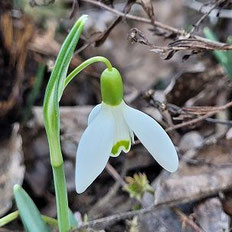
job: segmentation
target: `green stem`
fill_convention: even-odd
[[[69,231],[70,227],[69,212],[68,203],[67,190],[63,162],[60,166],[56,167],[52,167],[53,171],[54,182],[56,195],[57,212],[58,216],[58,221],[60,232],[65,232]]]
[[[4,217],[0,218],[0,227],[2,227],[18,218],[19,214],[18,210],[9,214]],[[43,221],[50,225],[58,227],[58,223],[56,219],[49,217],[45,215],[42,215],[42,217]]]
[[[53,226],[58,227],[58,221],[55,219],[51,217],[45,216],[47,215],[43,215],[41,216],[44,222],[45,222],[49,225]]]
[[[65,176],[63,163],[63,159],[61,151],[60,138],[60,122],[59,101],[61,97],[64,87],[64,83],[67,73],[68,67],[81,34],[82,33],[87,16],[82,16],[75,24],[68,35],[63,44],[59,53],[53,70],[49,81],[47,86],[45,95],[44,99],[43,110],[44,122],[49,144],[51,165],[52,166],[54,181],[55,191],[56,195],[57,213],[59,229],[60,232],[66,232],[70,230],[69,212],[68,205],[67,193]]]
[[[60,232],[65,232],[69,231],[70,227],[70,224],[68,210],[68,205],[67,190],[65,176],[63,164],[63,159],[60,159],[60,161],[59,165],[55,164],[54,165],[51,161],[53,172],[54,181],[56,196],[56,200],[58,216],[58,221]],[[89,59],[85,61],[71,72],[67,77],[65,80],[65,83],[63,89],[59,94],[58,98],[60,101],[60,99],[65,88],[76,75],[88,66],[96,62],[103,62],[109,70],[110,71],[112,70],[112,66],[109,60],[104,57],[98,56]],[[60,149],[59,144],[53,144],[53,148],[52,146],[49,152],[55,154],[60,153]],[[62,157],[61,153],[59,157]]]
[[[81,64],[77,67],[69,74],[65,80],[65,82],[63,90],[61,94],[60,95],[59,100],[61,97],[63,92],[66,87],[76,75],[77,75],[84,69],[88,66],[92,64],[97,62],[101,62],[105,63],[106,67],[111,71],[112,70],[112,66],[110,62],[107,58],[99,56],[95,56],[97,57],[93,57],[88,59]]]
[[[1,227],[16,219],[17,217],[18,219],[19,213],[20,212],[16,211],[12,213],[11,213],[0,219],[0,227]]]
[[[69,216],[68,211],[68,203],[67,192],[66,183],[63,164],[63,159],[60,160],[61,164],[62,165],[59,165],[51,163],[52,165],[54,181],[56,196],[56,200],[58,216],[58,220],[60,231],[61,232],[67,232],[70,228]],[[85,68],[90,65],[96,62],[104,62],[107,67],[110,71],[112,70],[112,66],[109,60],[104,57],[98,56],[89,59],[85,61],[71,72],[67,77],[65,80],[64,86],[62,90],[59,94],[58,99],[60,100],[61,97],[65,88],[75,76]],[[53,143],[53,148],[50,149],[50,153],[52,153],[56,154],[60,152],[60,149],[59,144],[54,145]],[[59,157],[62,157],[61,153]]]

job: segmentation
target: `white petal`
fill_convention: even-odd
[[[126,153],[129,152],[129,151],[131,147],[131,132],[132,134],[134,133],[130,131],[127,124],[124,119],[123,114],[121,111],[120,114],[114,114],[115,122],[115,130],[114,135],[113,144],[111,152],[111,156],[115,157],[119,156],[119,155],[121,152],[122,151]]]
[[[103,104],[99,104],[95,106],[90,113],[88,117],[88,125],[90,125],[90,124],[99,113],[101,109],[101,105]]]
[[[76,167],[76,174],[75,178],[76,186],[76,192],[80,193],[84,192],[88,186],[92,183],[103,170],[104,169],[109,158],[113,142],[114,126],[114,121],[111,112],[107,110],[101,110],[99,114],[98,114],[93,122],[89,125],[85,131],[82,136],[77,150]]]
[[[138,110],[134,109],[130,107],[125,104],[124,107],[124,115],[126,122],[146,148],[161,166],[167,170],[171,172],[177,171],[178,165],[178,157],[174,146],[171,140],[167,134],[161,126],[152,118],[146,114]]]
[[[131,141],[133,138],[133,133],[129,128],[126,122],[125,121],[123,114],[123,109],[125,104],[123,101],[120,105],[116,106],[109,106],[103,103],[102,102],[102,107],[107,107],[111,111],[114,118],[115,124],[114,136],[112,149],[111,152],[111,156],[113,157],[117,157],[123,150],[125,153],[129,152],[131,145]]]

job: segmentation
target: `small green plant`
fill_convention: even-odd
[[[222,65],[229,78],[232,79],[232,51],[213,51],[213,53],[218,62]],[[216,35],[214,34],[212,30],[207,27],[204,28],[204,33],[206,37],[207,38],[214,41],[218,41],[218,39]],[[227,43],[230,44],[232,44],[232,38],[230,35],[227,39]]]
[[[139,221],[137,216],[133,217],[133,219],[129,220],[126,221],[127,225],[129,228],[128,227],[128,232],[139,232],[140,230],[139,225]]]
[[[127,183],[124,187],[123,189],[128,192],[131,198],[134,198],[138,200],[141,200],[145,193],[148,192],[152,194],[154,194],[154,190],[151,185],[150,185],[148,180],[146,174],[138,173],[140,174],[134,174],[133,177],[127,176],[125,179]]]
[[[44,99],[43,110],[44,122],[49,145],[51,167],[53,172],[53,177],[55,189],[57,210],[57,220],[46,216],[41,216],[38,210],[29,195],[17,184],[14,188],[14,192],[18,211],[10,214],[0,220],[0,226],[6,224],[20,216],[26,230],[32,232],[39,231],[43,232],[50,231],[48,224],[52,226],[58,226],[60,232],[67,232],[79,226],[68,206],[68,200],[63,158],[61,150],[60,137],[60,122],[59,103],[65,89],[72,79],[88,66],[96,62],[103,62],[107,67],[103,72],[101,76],[101,87],[102,103],[96,106],[89,115],[88,126],[82,136],[77,150],[76,173],[76,189],[78,193],[83,192],[96,178],[103,170],[110,156],[117,157],[122,151],[129,152],[133,140],[134,133],[160,165],[170,172],[176,171],[178,167],[178,157],[174,146],[170,138],[159,124],[149,116],[139,111],[128,106],[123,99],[123,83],[119,71],[112,66],[108,59],[100,56],[93,57],[85,61],[77,67],[68,75],[67,71],[76,46],[84,27],[87,16],[82,16],[75,24],[68,35],[63,44],[56,60],[55,65],[48,83]],[[151,191],[145,175],[139,175],[134,177],[135,181],[129,184],[127,188],[136,193],[135,197],[141,196],[146,191]]]

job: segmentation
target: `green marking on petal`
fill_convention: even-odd
[[[126,151],[129,150],[130,145],[130,141],[126,140],[122,140],[118,142],[113,146],[113,147],[111,151],[111,154],[115,156],[116,156],[116,155],[118,152],[120,148],[120,147],[124,147]]]

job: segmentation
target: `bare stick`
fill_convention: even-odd
[[[208,12],[210,10],[210,6],[205,6],[205,3],[202,3],[198,1],[194,0],[184,0],[183,2],[184,6],[185,6],[196,11],[200,12],[204,14]],[[227,18],[231,19],[232,17],[232,10],[228,9],[215,9],[208,15],[210,16],[220,18]]]
[[[186,224],[187,224],[196,232],[203,232],[203,230],[192,220],[186,215],[178,208],[177,207],[173,207],[174,212],[179,216],[181,221]]]
[[[106,227],[110,225],[115,223],[115,222],[129,218],[131,218],[135,216],[142,215],[152,212],[155,210],[154,207],[151,207],[147,208],[139,210],[125,212],[102,218],[87,222],[82,225],[79,226],[78,230],[74,230],[73,232],[75,231],[79,231],[81,229],[92,228],[97,229],[101,229]]]
[[[153,25],[160,29],[162,29],[175,34],[182,37],[187,38],[191,37],[190,36],[189,32],[188,34],[185,30],[175,28],[168,25],[162,23],[158,21],[156,21],[155,20],[154,25],[151,20],[143,17],[140,17],[129,14],[125,14],[117,10],[110,7],[99,1],[91,0],[81,0],[81,1],[90,3],[97,6],[109,11],[119,16],[122,16],[128,19]],[[218,42],[212,41],[202,37],[195,35],[191,35],[192,38],[194,38],[200,41],[208,43],[212,43],[215,47],[216,46],[220,47],[225,45],[225,44]]]
[[[122,177],[120,175],[114,167],[109,163],[107,163],[106,168],[107,172],[117,181],[119,181],[122,186],[124,186],[126,184]]]
[[[166,131],[170,131],[193,124],[194,124],[200,121],[205,120],[205,119],[210,117],[221,111],[226,109],[232,106],[232,101],[222,106],[214,107],[213,106],[213,111],[210,112],[204,115],[192,120],[178,124],[174,126],[172,126],[166,129]]]
[[[214,4],[212,6],[207,13],[203,14],[203,16],[194,24],[192,30],[191,28],[190,34],[192,34],[198,27],[206,18],[207,17],[208,17],[211,12],[218,6],[223,2],[226,0],[220,0],[218,1]]]

